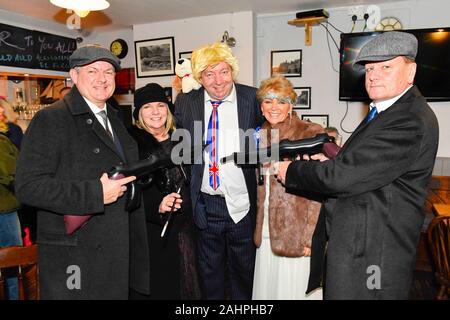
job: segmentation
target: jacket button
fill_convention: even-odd
[[[89,118],[89,119],[86,120],[86,123],[90,125],[93,123],[93,120]]]
[[[101,250],[102,248],[101,244],[96,244],[96,248],[97,250]]]
[[[100,148],[94,148],[93,151],[93,153],[97,154],[100,153]]]

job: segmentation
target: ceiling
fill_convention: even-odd
[[[385,3],[389,1],[385,0],[283,0],[108,0],[111,4],[109,8],[103,11],[93,12],[81,20],[82,26],[90,29],[94,28],[98,31],[111,31],[126,28],[132,25],[162,21],[184,19],[195,17],[244,11],[252,11],[257,14],[304,11],[320,8],[328,8]],[[50,22],[65,25],[67,19],[70,15],[66,11],[51,4],[49,0],[0,0],[0,9],[9,12]]]

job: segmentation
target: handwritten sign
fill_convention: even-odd
[[[71,38],[51,34],[38,31],[21,28],[4,24],[0,24],[0,65],[37,69],[64,71],[69,71],[69,57],[76,48],[76,40]]]

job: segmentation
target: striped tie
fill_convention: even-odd
[[[209,121],[207,134],[206,145],[212,145],[209,154],[209,179],[210,185],[215,191],[220,185],[219,173],[218,160],[218,140],[219,120],[217,110],[222,101],[210,101],[213,108]]]

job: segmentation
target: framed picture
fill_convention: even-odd
[[[304,120],[319,124],[320,125],[325,128],[329,126],[328,124],[329,122],[329,116],[327,115],[302,115],[302,120]]]
[[[311,109],[311,87],[294,87],[294,90],[297,94],[297,98],[295,102],[294,109]]]
[[[271,51],[271,76],[278,74],[282,75],[286,77],[301,77],[302,73],[302,50],[291,50],[275,51]]]
[[[161,38],[137,41],[135,41],[136,63],[137,78],[148,77],[175,75],[175,60],[174,37],[167,37],[165,38]]]
[[[184,58],[191,59],[192,53],[192,51],[186,51],[184,52],[179,52],[179,59]]]

